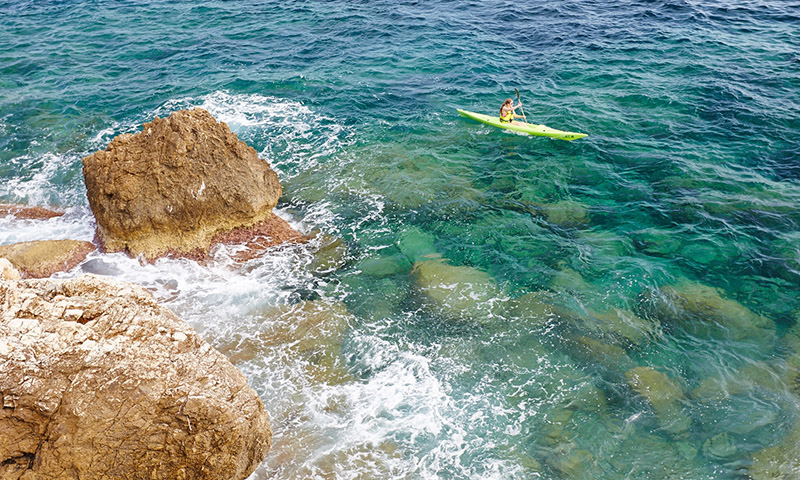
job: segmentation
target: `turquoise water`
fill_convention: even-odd
[[[81,158],[147,121],[182,108],[205,107],[270,162],[285,187],[277,212],[301,230],[343,239],[336,272],[322,268],[310,245],[284,248],[240,265],[229,259],[237,247],[220,248],[210,266],[169,259],[149,265],[118,255],[93,254],[67,276],[93,272],[143,284],[236,363],[268,406],[275,434],[273,451],[252,478],[549,478],[711,479],[766,478],[758,466],[767,456],[786,478],[800,477],[796,446],[800,425],[796,324],[800,319],[800,83],[800,4],[788,1],[723,2],[655,1],[621,4],[593,1],[522,4],[504,1],[422,2],[131,2],[105,1],[0,2],[0,201],[66,209],[66,216],[42,222],[0,218],[0,243],[49,238],[93,239],[94,226],[81,174]],[[460,118],[455,108],[492,113],[517,87],[529,121],[591,135],[574,143],[516,135]],[[661,389],[650,401],[635,381],[636,373],[650,372]],[[471,301],[435,290],[428,281],[472,295]],[[304,329],[302,319],[314,319],[317,310],[327,312],[320,327]]]

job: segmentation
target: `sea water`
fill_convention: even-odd
[[[94,273],[142,284],[233,361],[265,402],[274,433],[272,450],[252,479],[518,479],[539,478],[742,479],[766,458],[786,478],[799,477],[796,443],[800,419],[793,330],[800,318],[800,4],[792,0],[603,2],[415,1],[228,1],[0,1],[0,202],[61,208],[67,214],[50,220],[0,219],[0,243],[65,238],[92,240],[95,230],[81,171],[81,158],[107,145],[117,134],[137,132],[142,123],[180,109],[203,107],[250,145],[277,171],[285,190],[276,212],[304,233],[321,233],[311,244],[278,248],[243,263],[233,260],[240,246],[217,247],[209,264],[169,258],[150,264],[118,254],[94,253],[66,276]],[[457,116],[456,107],[491,114],[518,88],[527,121],[590,135],[569,143],[505,132]],[[323,263],[313,251],[327,238],[342,239],[332,262]]]

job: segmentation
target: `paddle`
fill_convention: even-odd
[[[515,88],[516,96],[517,96],[521,111],[523,118],[525,121],[526,124],[527,122],[527,120],[525,116],[521,101],[519,92],[517,88]]]

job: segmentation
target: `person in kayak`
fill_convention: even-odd
[[[507,98],[502,105],[500,109],[500,122],[505,123],[513,123],[515,115],[515,110],[521,106],[521,104],[513,105],[513,101],[511,98]]]

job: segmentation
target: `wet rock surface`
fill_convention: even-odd
[[[5,258],[12,263],[24,278],[43,278],[48,277],[57,272],[70,270],[84,260],[90,252],[94,251],[95,247],[91,242],[71,240],[45,240],[41,241],[23,242],[0,246],[0,258]]]
[[[19,219],[47,219],[61,216],[65,213],[42,207],[13,204],[0,204],[0,216],[12,216]]]

